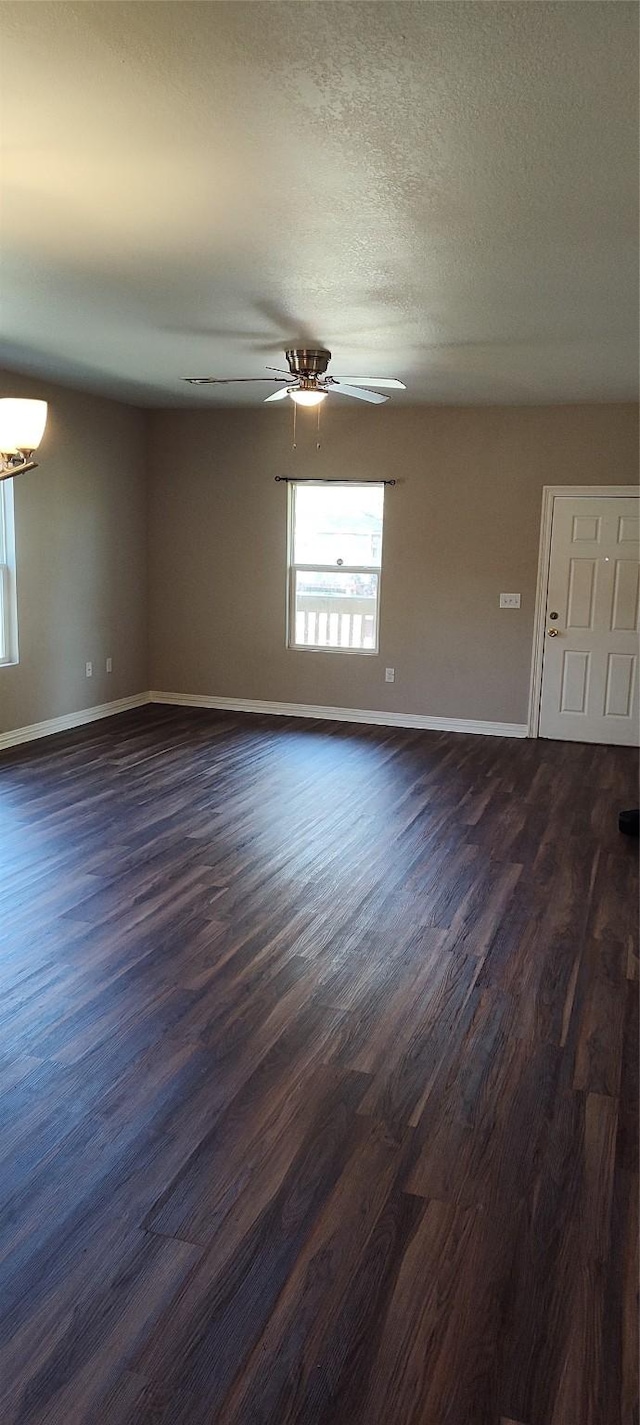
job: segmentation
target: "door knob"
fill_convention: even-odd
[[[547,637],[554,638],[558,636],[558,629],[552,628],[547,630]]]

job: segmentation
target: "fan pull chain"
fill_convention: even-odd
[[[316,450],[319,451],[321,447],[320,436],[320,417],[321,413],[322,403],[320,403],[317,408],[317,435]]]
[[[297,403],[293,402],[293,434],[292,449],[295,450],[296,448],[296,427],[297,407]]]

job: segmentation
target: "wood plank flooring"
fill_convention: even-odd
[[[0,766],[0,1414],[3,1425],[516,1425],[637,1425],[637,844],[617,833],[617,811],[636,801],[636,756],[631,750],[244,717],[155,707],[4,754]]]

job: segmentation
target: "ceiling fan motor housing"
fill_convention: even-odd
[[[324,376],[331,357],[330,351],[323,349],[288,349],[286,353],[287,362],[292,375],[303,378]]]

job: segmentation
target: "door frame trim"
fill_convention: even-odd
[[[532,660],[527,724],[529,737],[537,738],[539,734],[545,627],[546,600],[549,574],[554,506],[555,498],[621,498],[638,497],[640,490],[638,486],[621,485],[597,486],[567,485],[567,486],[543,486],[537,581],[534,614]]]

